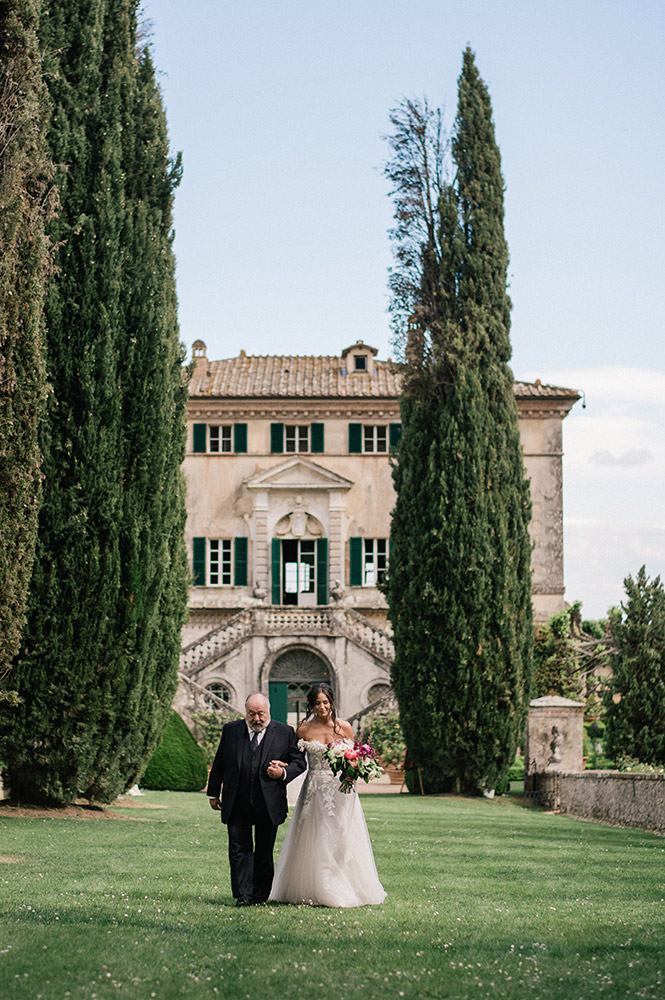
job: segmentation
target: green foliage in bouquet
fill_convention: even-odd
[[[161,744],[151,758],[141,781],[141,786],[147,789],[178,791],[199,791],[205,786],[207,779],[207,768],[205,754],[184,722],[177,712],[172,710]]]

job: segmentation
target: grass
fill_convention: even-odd
[[[113,810],[126,821],[0,816],[0,996],[13,1000],[224,998],[259,1000],[383,1000],[387,998],[524,998],[572,1000],[627,997],[663,998],[665,987],[665,840],[646,832],[611,828],[523,808],[513,801],[375,795],[362,798],[379,871],[389,897],[381,907],[346,910],[285,906],[236,910],[231,903],[225,834],[202,794],[149,792],[137,807]]]

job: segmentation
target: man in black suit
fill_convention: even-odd
[[[256,692],[249,695],[245,703],[246,719],[229,722],[223,728],[220,743],[210,774],[207,791],[212,809],[221,811],[221,821],[227,825],[232,888],[237,907],[265,902],[270,892],[274,873],[273,850],[278,825],[284,822],[287,812],[286,784],[306,769],[305,758],[298,748],[295,733],[291,726],[271,721],[269,700],[264,694]]]

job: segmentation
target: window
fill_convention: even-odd
[[[354,355],[354,361],[355,371],[367,371],[367,355]]]
[[[209,581],[210,585],[230,585],[232,580],[232,539],[209,539]]]
[[[206,691],[217,698],[220,698],[229,704],[233,704],[235,696],[233,690],[229,684],[223,681],[217,681],[206,685]],[[204,695],[204,703],[207,710],[215,710],[221,708],[214,698],[209,698]]]
[[[391,423],[378,425],[349,424],[349,453],[385,454],[399,445],[401,438],[401,423]]]
[[[193,586],[247,586],[247,553],[248,543],[246,537],[241,537],[222,539],[195,537],[193,541]]]
[[[317,541],[273,538],[272,543],[272,603],[278,605],[298,605],[303,606],[324,605],[328,603],[328,540],[320,537]]]
[[[385,453],[387,450],[387,427],[384,425],[363,425],[363,451],[366,453]]]
[[[284,429],[285,433],[285,451],[288,453],[301,452],[309,452],[309,425],[286,425]]]
[[[212,453],[230,453],[232,450],[232,429],[231,425],[208,425],[209,439],[209,445],[208,450]]]
[[[286,543],[283,547],[284,571],[284,595],[313,594],[315,590],[315,542],[304,540],[292,543],[293,552],[288,552]]]
[[[285,425],[281,423],[271,423],[270,428],[270,450],[272,454],[283,453],[324,453],[324,423],[314,423],[303,425]]]
[[[215,454],[230,453],[247,453],[247,423],[241,423],[223,425],[200,423],[194,423],[193,428],[193,453],[211,453]]]
[[[350,542],[350,585],[374,587],[380,584],[384,581],[388,563],[389,540],[385,538],[365,538],[351,537]]]
[[[364,539],[363,585],[368,586],[374,586],[383,582],[387,566],[387,539]]]

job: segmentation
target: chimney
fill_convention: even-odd
[[[405,352],[405,356],[408,363],[413,366],[421,366],[423,362],[425,342],[425,336],[424,331],[418,318],[414,313],[408,320],[408,326],[407,343]]]
[[[196,340],[192,346],[192,357],[194,364],[194,368],[193,377],[205,377],[208,373],[208,361],[206,353],[206,344],[201,340]]]

